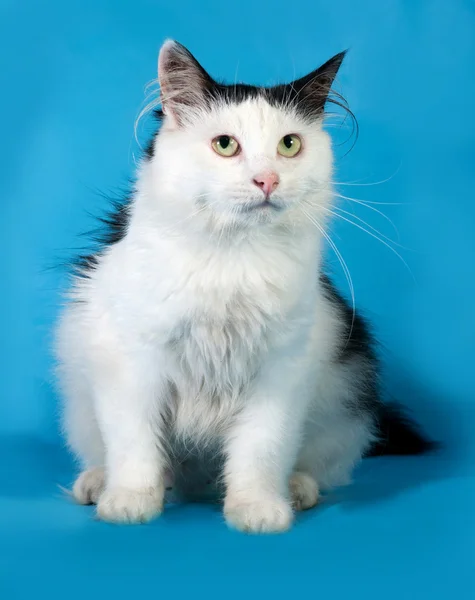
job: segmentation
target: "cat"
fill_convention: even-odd
[[[183,45],[167,40],[160,50],[158,65],[161,109],[156,112],[161,124],[140,166],[132,196],[111,218],[109,236],[98,253],[81,259],[57,331],[58,378],[64,399],[63,424],[68,443],[84,469],[73,486],[73,496],[80,504],[96,504],[99,518],[115,523],[142,523],[163,511],[165,488],[198,489],[209,484],[223,491],[226,523],[244,532],[280,532],[290,529],[296,511],[316,506],[321,491],[349,482],[354,465],[366,454],[418,454],[430,449],[431,444],[395,406],[386,406],[380,399],[377,358],[368,324],[345,301],[323,271],[322,250],[332,199],[332,151],[330,137],[323,127],[325,105],[345,53],[337,54],[317,70],[287,85],[256,87],[244,84],[228,85],[215,81]]]

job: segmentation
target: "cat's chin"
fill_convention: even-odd
[[[270,198],[268,199],[260,200],[250,203],[248,203],[238,206],[238,212],[241,213],[255,214],[263,212],[263,211],[278,212],[282,211],[285,207],[283,203],[280,201]]]
[[[286,212],[286,206],[282,203],[264,201],[251,205],[244,205],[228,213],[220,215],[220,220],[225,226],[241,228],[250,228],[262,226],[280,222],[283,218]]]
[[[268,225],[276,223],[282,220],[283,209],[278,211],[270,207],[265,207],[258,209],[235,214],[232,217],[232,222],[243,228],[250,228]]]

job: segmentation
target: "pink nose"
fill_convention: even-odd
[[[253,179],[253,183],[262,190],[267,198],[269,197],[279,184],[279,178],[278,174],[272,171],[267,171],[256,175]]]

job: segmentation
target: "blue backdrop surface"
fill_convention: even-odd
[[[202,2],[51,0],[44,2],[1,0],[0,5],[1,136],[0,327],[0,598],[12,599],[46,595],[50,598],[185,596],[277,597],[305,595],[341,598],[473,598],[475,511],[474,445],[475,283],[474,117],[475,5],[471,0],[341,0]],[[172,506],[159,520],[147,526],[122,528],[96,522],[90,509],[77,507],[63,497],[56,484],[70,485],[75,467],[61,446],[57,430],[57,403],[51,372],[51,328],[58,311],[66,279],[61,261],[87,242],[79,236],[94,226],[90,214],[100,214],[108,203],[95,191],[114,192],[128,180],[139,152],[132,127],[144,100],[144,84],[155,78],[157,50],[165,37],[174,37],[189,47],[213,75],[269,84],[306,73],[343,48],[351,48],[337,83],[360,122],[360,138],[351,153],[348,144],[336,145],[338,191],[346,219],[333,223],[332,234],[352,273],[357,303],[371,319],[380,338],[386,390],[409,406],[430,435],[445,442],[444,452],[423,458],[367,460],[357,472],[353,486],[332,494],[319,509],[300,515],[292,532],[280,537],[249,537],[227,530],[218,509],[211,506]],[[329,256],[342,291],[348,289],[337,263]],[[345,127],[331,129],[337,141],[345,137]]]

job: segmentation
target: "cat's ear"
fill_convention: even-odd
[[[172,40],[167,40],[160,49],[158,64],[158,75],[162,108],[165,114],[171,118],[177,125],[181,125],[187,114],[206,103],[207,97],[214,81],[185,47]]]
[[[289,84],[293,95],[299,103],[303,103],[316,114],[323,113],[325,103],[327,100],[337,73],[347,52],[343,51],[333,57],[320,67],[307,75]]]

